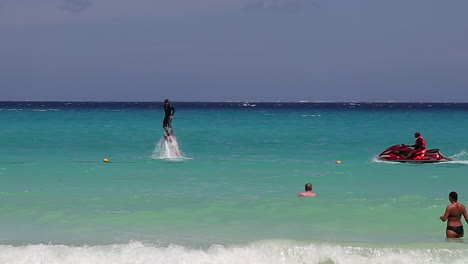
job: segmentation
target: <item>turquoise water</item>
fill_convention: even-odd
[[[75,256],[84,251],[89,258],[85,263],[312,263],[447,263],[468,261],[468,251],[463,243],[445,243],[445,224],[438,219],[448,203],[447,197],[450,190],[458,191],[461,203],[468,203],[468,160],[467,111],[454,109],[422,109],[264,108],[179,108],[172,124],[185,159],[159,159],[163,109],[46,108],[42,107],[23,109],[9,107],[0,110],[0,199],[0,263],[21,263],[19,256],[37,259],[45,254],[46,260],[40,263],[76,263]],[[440,164],[398,164],[376,161],[375,157],[388,146],[404,143],[412,144],[414,131],[420,131],[427,141],[428,148],[437,148],[456,161]],[[319,195],[315,198],[296,198],[308,181]],[[109,163],[101,162],[108,157]]]

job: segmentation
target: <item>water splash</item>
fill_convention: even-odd
[[[468,152],[467,152],[464,150],[462,150],[462,151],[449,157],[452,160],[446,163],[453,164],[459,164],[468,165]]]
[[[396,164],[402,164],[404,163],[395,162],[379,159],[379,157],[377,156],[373,157],[370,160],[370,162],[377,163],[384,163],[393,165]]]
[[[462,151],[458,153],[451,156],[449,157],[452,159],[458,160],[461,161],[463,160],[468,161],[468,152],[467,152],[464,150],[462,150]]]
[[[174,135],[170,136],[163,135],[160,139],[155,145],[152,156],[152,159],[178,159],[183,158],[183,157],[178,144],[177,139]]]

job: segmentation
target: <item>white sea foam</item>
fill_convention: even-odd
[[[153,159],[163,159],[168,160],[179,161],[185,159],[186,159],[182,154],[179,147],[176,136],[171,136],[171,140],[166,140],[163,135],[160,139],[155,145],[152,156]]]
[[[468,165],[468,160],[453,160],[451,161],[445,162],[442,164],[453,164],[464,165]]]
[[[462,151],[449,157],[450,158],[456,161],[467,161],[468,163],[468,152],[467,152],[464,150],[462,150]]]
[[[259,242],[243,246],[228,246],[214,245],[206,249],[195,249],[177,245],[164,246],[151,244],[144,244],[140,242],[131,242],[127,244],[120,244],[96,246],[81,246],[47,245],[41,244],[37,245],[15,246],[4,245],[0,246],[0,263],[7,263],[11,264],[22,263],[34,264],[38,263],[59,264],[71,263],[76,264],[108,264],[123,264],[184,263],[230,263],[283,264],[302,263],[319,264],[332,263],[336,264],[397,263],[409,263],[413,264],[426,263],[468,263],[468,249],[461,247],[449,248],[414,248],[378,247],[346,246],[326,244],[298,244],[285,241]]]
[[[378,158],[378,156],[373,157],[371,158],[371,162],[379,163],[394,164],[404,164],[402,163],[389,161],[383,160]]]

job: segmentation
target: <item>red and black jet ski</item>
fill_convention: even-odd
[[[451,159],[445,156],[437,149],[427,149],[416,152],[411,157],[405,158],[405,154],[413,150],[406,145],[402,144],[403,145],[395,145],[390,147],[384,151],[378,156],[379,160],[395,162],[426,163],[433,163],[451,161]]]

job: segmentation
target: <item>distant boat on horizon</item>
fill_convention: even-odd
[[[248,102],[243,102],[241,106],[244,107],[256,107],[256,104]]]

